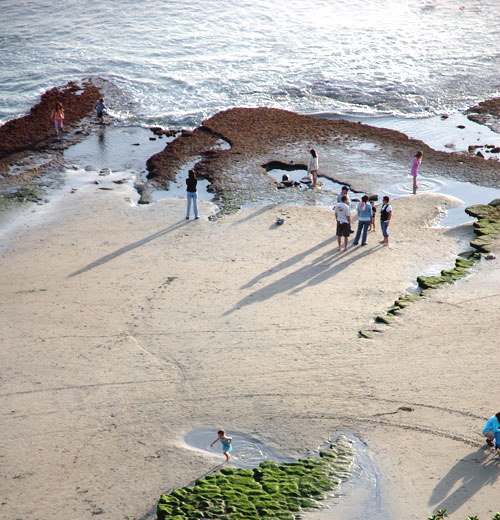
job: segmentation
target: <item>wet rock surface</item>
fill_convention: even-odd
[[[216,190],[237,189],[242,182],[260,184],[266,183],[263,175],[271,162],[278,161],[289,169],[302,167],[309,149],[313,147],[319,150],[322,174],[335,181],[348,183],[353,190],[366,189],[361,186],[362,179],[355,167],[339,169],[338,153],[354,142],[369,142],[375,144],[376,150],[366,150],[366,156],[374,161],[382,154],[397,167],[407,168],[408,159],[419,149],[424,152],[427,175],[444,176],[490,186],[500,185],[500,162],[486,160],[473,154],[453,152],[449,153],[434,150],[421,141],[409,138],[400,132],[342,120],[330,120],[292,113],[284,110],[267,108],[234,108],[214,115],[191,133],[185,132],[148,160],[148,178],[161,187],[168,188],[169,181],[174,180],[181,165],[193,160],[195,170],[200,177],[208,178]],[[221,139],[229,143],[230,149],[213,149]]]

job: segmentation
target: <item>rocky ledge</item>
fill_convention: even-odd
[[[251,520],[276,518],[293,520],[298,512],[304,509],[318,506],[318,501],[325,497],[327,492],[337,487],[341,481],[349,476],[353,455],[350,443],[346,438],[341,436],[336,444],[325,450],[320,452],[319,456],[300,460],[295,463],[280,464],[270,461],[263,462],[255,469],[237,469],[224,466],[219,472],[197,480],[194,486],[188,486],[161,496],[157,509],[157,519],[162,520],[172,519],[213,518],[232,520],[240,519]]]

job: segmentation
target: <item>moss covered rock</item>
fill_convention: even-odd
[[[352,452],[347,439],[341,439],[338,443],[321,452],[319,457],[313,457],[292,463],[277,464],[271,461],[265,461],[252,470],[223,467],[220,472],[197,480],[195,486],[176,489],[170,493],[161,495],[157,508],[157,519],[162,520],[186,520],[206,518],[213,518],[229,520],[246,519],[288,519],[293,520],[298,512],[305,508],[311,508],[331,490],[338,486],[341,480],[348,477],[352,461]]]

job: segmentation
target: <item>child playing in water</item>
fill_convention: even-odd
[[[211,448],[217,441],[220,441],[222,445],[223,453],[224,454],[226,458],[226,462],[229,462],[230,458],[229,452],[233,450],[231,445],[232,441],[232,438],[227,436],[226,435],[224,430],[219,430],[218,432],[218,436],[210,445]]]

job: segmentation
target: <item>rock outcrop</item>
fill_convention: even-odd
[[[98,88],[88,81],[81,85],[71,82],[62,87],[54,87],[43,94],[39,103],[34,106],[27,115],[8,122],[0,127],[0,159],[14,153],[30,150],[40,150],[44,148],[48,140],[54,133],[53,123],[50,116],[56,102],[62,103],[65,111],[65,127],[77,124],[94,109],[95,103],[101,94]]]

